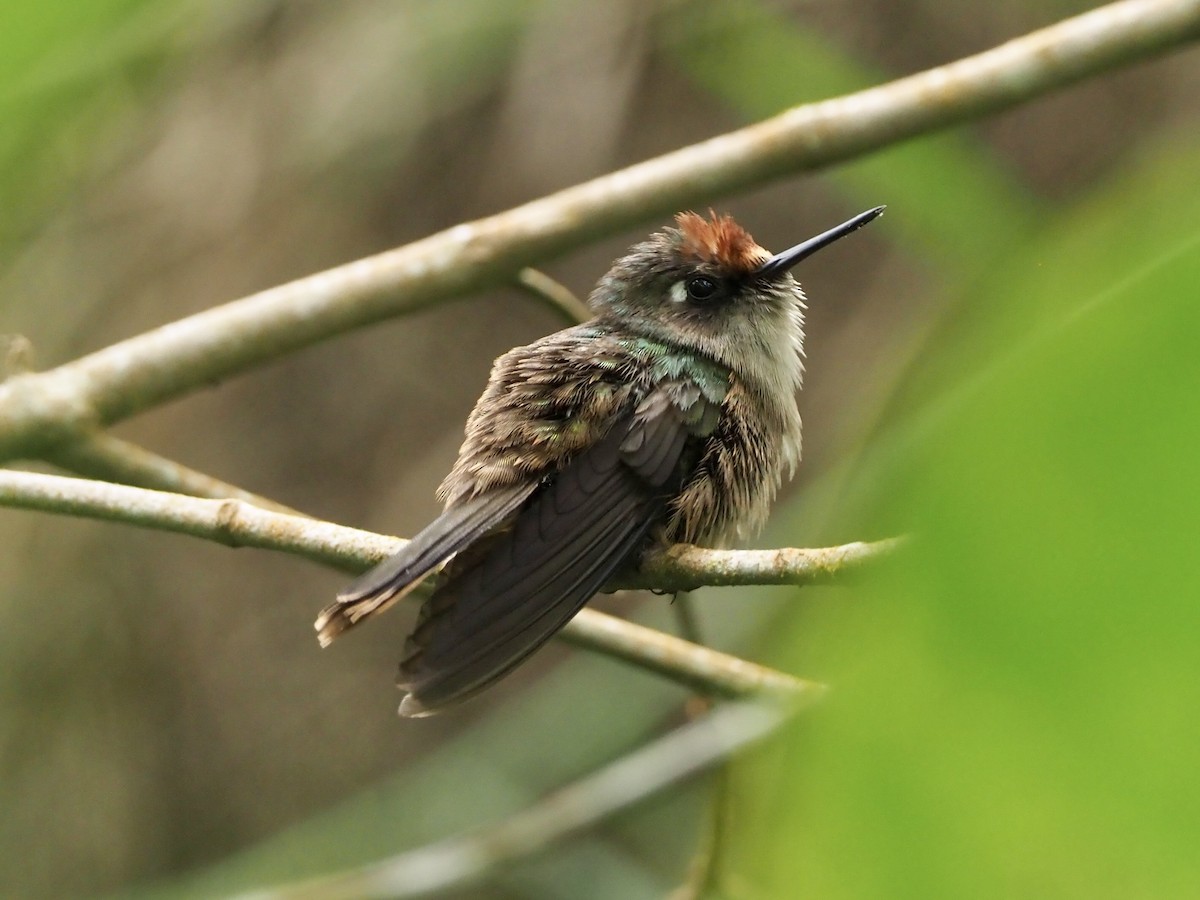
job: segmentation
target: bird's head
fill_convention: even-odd
[[[742,374],[774,384],[782,380],[798,384],[801,370],[799,356],[802,349],[804,293],[790,271],[798,262],[876,218],[884,208],[878,207],[774,256],[756,242],[733,218],[712,213],[706,218],[691,212],[678,214],[675,226],[654,234],[617,260],[592,293],[588,302],[599,318],[613,321],[630,330],[705,354]]]

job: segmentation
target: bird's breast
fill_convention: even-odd
[[[720,546],[757,533],[763,525],[785,472],[790,473],[798,458],[800,442],[800,420],[794,404],[772,404],[739,381],[734,381],[723,403],[717,426],[704,444],[694,470],[674,502],[666,534],[668,541]]]

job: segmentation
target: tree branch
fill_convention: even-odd
[[[407,541],[296,515],[265,510],[238,499],[208,499],[92,480],[0,468],[0,505],[113,521],[201,537],[234,547],[245,546],[285,552],[356,573],[393,554]],[[692,589],[705,585],[738,586],[765,584],[809,585],[852,573],[895,551],[901,540],[889,539],[871,543],[857,542],[830,548],[758,550],[715,550],[680,544],[648,555],[638,575],[611,587],[615,589]]]
[[[685,544],[680,544],[647,554],[640,563],[635,582],[622,587],[649,587],[666,592],[687,591],[706,586],[767,585],[788,585],[822,583],[860,569],[898,549],[904,538],[891,538],[873,542],[855,542],[828,548],[781,548],[765,550],[716,550]]]
[[[265,510],[239,499],[206,499],[100,481],[4,469],[0,469],[0,505],[118,522],[190,535],[235,547],[253,547],[282,551],[351,573],[357,573],[396,550],[397,539],[300,516]]]
[[[76,478],[0,469],[0,505],[108,520],[191,535],[235,547],[248,546],[287,552],[355,574],[398,550],[402,540],[307,518],[263,510],[238,499],[212,500]],[[641,666],[695,688],[721,696],[742,697],[767,693],[807,699],[821,694],[822,686],[602,613],[586,608],[561,633],[572,644]],[[894,550],[895,542],[807,550],[773,551],[792,559],[792,580],[778,583],[804,584],[851,572]],[[641,586],[656,586],[658,578],[676,578],[696,584],[705,553],[716,554],[716,576],[723,585],[754,584],[760,569],[752,564],[740,577],[736,575],[735,551],[710,551],[687,547],[685,569],[672,571],[672,550],[662,554]],[[822,560],[817,566],[803,561],[809,558]],[[779,579],[779,570],[772,569],[769,577]]]
[[[592,318],[592,313],[588,306],[564,285],[537,269],[529,267],[520,270],[517,275],[517,286],[556,312],[571,324],[577,324]]]
[[[90,478],[209,498],[238,498],[272,511],[301,515],[289,507],[207,475],[102,431],[80,433],[58,444],[43,444],[39,458],[68,471]],[[27,337],[19,334],[0,334],[0,383],[14,376],[34,371],[34,347]]]
[[[242,900],[337,900],[341,898],[411,898],[468,886],[510,862],[538,852],[728,758],[769,736],[788,719],[788,711],[781,707],[742,703],[722,706],[705,718],[689,723],[547,797],[499,823],[403,853],[377,863],[301,883],[270,888],[243,895]]]
[[[103,432],[97,432],[63,444],[46,448],[42,455],[43,459],[63,469],[85,477],[163,491],[215,499],[240,499],[263,509],[299,516],[303,514],[283,504],[203,473],[129,442]]]
[[[583,608],[559,634],[564,640],[576,646],[636,665],[708,695],[737,699],[745,699],[768,695],[808,702],[824,695],[826,689],[824,685],[796,677],[593,609]]]
[[[1094,74],[1166,51],[1200,36],[1200,0],[1121,0],[967,58],[864,91],[794,108],[764,121],[642,163],[487,218],[460,225],[415,243],[261,292],[124,341],[50,371],[16,375],[0,386],[0,459],[36,455],[38,448],[107,424],[325,338],[470,291],[512,280],[520,269],[623,227],[786,174],[811,170],[986,113],[1004,109]]]

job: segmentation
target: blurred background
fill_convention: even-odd
[[[1200,896],[1196,639],[1199,634],[1200,252],[1200,59],[1194,49],[1097,79],[1002,115],[830,170],[711,200],[773,249],[787,246],[880,202],[889,214],[798,272],[809,294],[804,461],[761,546],[831,543],[912,531],[919,539],[896,565],[853,587],[700,592],[701,626],[711,643],[835,685],[831,700],[778,741],[735,764],[713,871],[718,897]],[[785,109],[956,59],[1093,6],[1072,0],[956,4],[917,0],[670,2],[107,0],[36,4],[0,1],[0,332],[26,335],[41,369],[217,303],[401,244]],[[320,653],[310,623],[344,578],[300,560],[121,527],[0,509],[0,896],[41,898],[106,893],[204,897],[362,862],[498,818],[682,721],[683,690],[608,661],[553,646],[478,703],[434,720],[400,721],[392,677],[412,610],[399,610]],[[395,534],[413,534],[438,510],[432,491],[454,458],[464,421],[497,354],[563,326],[545,307],[512,289],[471,297],[326,343],[124,423],[116,432],[167,456],[322,518]],[[702,780],[463,894],[493,897],[662,897],[679,883],[705,832],[711,783]],[[664,223],[655,220],[546,267],[581,296],[627,245]],[[601,599],[599,606],[670,628],[665,599]]]

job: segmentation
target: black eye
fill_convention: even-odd
[[[718,291],[718,284],[714,279],[700,274],[687,279],[685,285],[688,297],[693,301],[702,303],[713,299]]]

